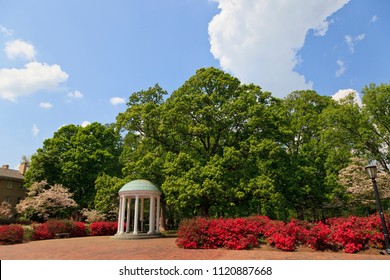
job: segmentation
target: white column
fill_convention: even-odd
[[[119,208],[118,219],[117,234],[121,234],[120,229],[121,231],[122,225],[122,210],[121,212],[122,206],[122,198],[120,195],[119,204]]]
[[[150,197],[150,207],[149,224],[149,230],[148,234],[154,234],[155,230],[155,197],[151,196]]]
[[[141,208],[140,213],[141,211],[140,215],[141,227],[141,233],[144,229],[144,198],[141,198]]]
[[[156,233],[160,233],[160,196],[158,196],[157,199],[157,205],[156,220]]]
[[[129,233],[130,231],[130,217],[131,201],[131,197],[128,197],[127,202],[127,208],[126,223],[126,233]]]
[[[133,234],[138,234],[138,224],[139,208],[139,195],[136,195],[135,201],[135,205],[134,222],[134,229]]]
[[[125,213],[126,199],[123,195],[120,200],[120,225],[119,234],[122,234],[124,231],[124,225]]]

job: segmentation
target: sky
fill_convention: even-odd
[[[322,95],[341,97],[352,90],[360,94],[362,89],[371,83],[390,83],[390,16],[390,1],[386,0],[144,0],[82,0],[0,0],[0,165],[8,164],[12,168],[17,168],[23,156],[30,156],[42,147],[45,139],[53,137],[54,132],[64,125],[72,124],[85,126],[92,122],[113,123],[117,115],[126,110],[126,102],[132,93],[149,88],[157,83],[170,94],[177,89],[201,67],[216,67],[238,78],[243,83],[253,83],[270,92],[276,97],[283,98],[293,91],[311,89]]]

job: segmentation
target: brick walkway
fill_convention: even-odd
[[[175,238],[166,238],[131,240],[118,240],[105,236],[89,237],[35,241],[21,244],[0,246],[0,259],[3,260],[390,260],[390,256],[386,255],[380,255],[378,250],[353,254],[326,252],[317,252],[307,248],[302,248],[295,252],[284,252],[274,248],[271,248],[265,245],[251,250],[241,250],[243,251],[221,249],[207,250],[191,250],[178,248],[175,244]]]

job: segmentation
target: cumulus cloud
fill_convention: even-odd
[[[359,41],[361,41],[365,39],[365,34],[361,34],[355,37],[350,36],[352,35],[345,35],[345,42],[348,46],[351,53],[354,53],[355,44]]]
[[[79,99],[83,98],[83,94],[80,91],[76,90],[74,92],[70,92],[67,94],[68,98],[73,99]]]
[[[354,96],[354,102],[360,106],[361,106],[362,102],[360,97],[356,90],[352,89],[341,89],[331,97],[337,101],[341,100],[347,97],[348,95],[353,94]]]
[[[110,99],[110,103],[113,105],[117,105],[125,103],[125,99],[120,97],[114,97]]]
[[[13,34],[13,30],[7,28],[1,25],[0,26],[0,33],[5,35],[7,36],[11,36]]]
[[[53,105],[49,102],[42,102],[39,104],[39,108],[40,107],[44,109],[49,109],[53,107]]]
[[[344,62],[341,60],[337,60],[336,62],[338,66],[338,70],[337,68],[335,75],[337,76],[335,77],[339,77],[343,75],[346,70],[346,68]]]
[[[36,124],[33,124],[32,131],[34,137],[36,137],[39,133],[40,129],[38,128]]]
[[[91,124],[89,121],[85,121],[83,122],[82,122],[81,126],[84,127],[85,127]]]
[[[20,40],[15,40],[7,42],[6,41],[6,46],[4,50],[8,58],[11,59],[21,58],[30,61],[34,60],[36,56],[36,51],[33,45],[24,41]]]
[[[349,0],[320,1],[304,0],[289,1],[277,0],[213,0],[219,3],[220,13],[213,18],[208,27],[212,54],[219,61],[222,68],[238,77],[243,83],[254,83],[259,85],[265,90],[269,90],[276,96],[283,97],[295,90],[312,89],[312,82],[306,81],[304,76],[294,71],[299,62],[298,51],[303,47],[308,30],[313,30],[316,36],[324,36],[328,30],[329,24],[327,18],[346,4]]]
[[[0,68],[0,98],[15,102],[18,97],[28,95],[41,90],[53,90],[68,79],[68,74],[62,70],[60,66],[55,64],[53,65],[49,65],[44,63],[34,62],[30,62],[25,65],[24,68],[19,69],[13,68]]]

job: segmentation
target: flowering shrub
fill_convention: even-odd
[[[106,220],[106,215],[98,210],[94,209],[90,210],[85,208],[81,211],[81,213],[85,219],[86,222],[89,223],[104,221]]]
[[[360,218],[352,216],[347,218],[333,218],[320,222],[311,224],[303,221],[293,220],[288,223],[272,220],[266,217],[259,216],[255,217],[231,219],[213,219],[199,218],[183,221],[180,225],[176,242],[177,246],[188,249],[193,249],[218,248],[223,247],[229,249],[250,249],[259,245],[259,238],[264,237],[269,245],[285,251],[293,251],[299,246],[304,245],[316,250],[342,250],[347,253],[355,253],[370,247],[379,248],[384,248],[382,229],[379,217],[376,215],[370,217]]]
[[[294,251],[298,245],[307,243],[306,242],[309,231],[308,229],[309,225],[303,222],[300,222],[296,220],[293,220],[286,224],[279,221],[273,221],[269,223],[269,225],[264,234],[269,244],[274,246],[279,249],[286,251]]]
[[[90,232],[90,235],[95,236],[114,235],[117,231],[117,222],[95,222],[89,225]]]
[[[39,182],[41,183],[35,182],[30,188],[27,197],[19,202],[16,206],[16,210],[26,218],[36,221],[45,221],[52,217],[66,217],[70,216],[70,212],[78,205],[72,198],[73,194],[69,192],[69,190],[61,185],[57,184],[49,186],[46,181]]]
[[[85,224],[86,223],[80,222],[74,222],[71,232],[70,237],[82,237],[87,235],[87,228]]]
[[[238,250],[245,249],[250,249],[259,245],[258,240],[258,234],[256,225],[247,220],[243,218],[238,218],[236,219],[219,219],[217,224],[212,222],[208,232],[212,232],[215,237],[215,233],[219,233],[218,247],[222,246],[228,249],[234,249]]]
[[[258,238],[264,233],[265,225],[270,220],[266,217],[249,217],[251,218],[223,219],[214,219],[198,218],[190,220],[184,220],[180,225],[176,242],[177,246],[187,249],[213,249],[221,247],[238,250],[245,249],[250,249],[259,245]]]
[[[65,220],[50,220],[46,222],[45,223],[49,232],[52,236],[55,236],[55,234],[62,233],[71,233],[73,228],[73,221]]]
[[[3,201],[0,205],[0,218],[5,219],[10,219],[13,215],[12,206],[9,202]]]
[[[215,233],[212,234],[212,236],[209,236],[208,232],[211,220],[205,218],[201,218],[189,219],[183,220],[178,231],[178,237],[176,240],[176,245],[182,248],[187,249],[208,249],[217,248],[218,240],[215,239]]]
[[[23,237],[24,233],[23,229],[24,228],[19,225],[2,225],[4,226],[0,226],[0,244],[10,244],[19,243],[23,242]]]
[[[307,242],[306,242],[308,246],[309,247],[316,250],[324,250],[331,249],[333,248],[332,243],[332,237],[331,235],[332,231],[328,224],[324,224],[324,223],[320,221],[320,222],[313,226],[309,231],[307,237]]]
[[[34,240],[40,240],[49,239],[53,238],[53,236],[49,231],[47,225],[43,223],[44,224],[37,224],[33,225],[33,233],[31,239]]]

